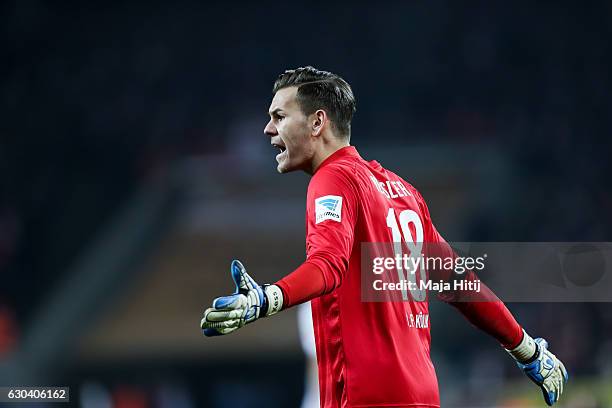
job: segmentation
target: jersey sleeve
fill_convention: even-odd
[[[354,242],[355,232],[358,215],[358,201],[357,190],[353,185],[349,177],[342,173],[342,169],[327,167],[322,171],[315,174],[308,188],[306,212],[307,235],[306,239],[307,259],[299,268],[275,283],[283,290],[284,300],[283,308],[287,308],[331,292],[340,285],[348,268],[348,264]]]
[[[307,261],[318,266],[323,273],[325,284],[325,292],[329,293],[341,284],[347,269],[355,237],[355,232],[358,215],[358,196],[357,189],[343,168],[328,166],[314,176],[308,188],[306,212],[307,233],[306,240],[306,247]]]
[[[505,304],[485,284],[481,283],[480,292],[472,294],[467,297],[455,291],[447,291],[438,294],[438,298],[456,308],[471,324],[497,339],[505,348],[510,349],[516,347],[522,339],[523,330]],[[428,208],[422,196],[417,192],[416,196],[424,219],[424,234],[429,256],[457,258],[456,253],[436,229],[432,222]],[[441,270],[433,270],[430,279],[447,281],[458,278],[451,271]],[[475,281],[479,278],[471,269],[459,278],[468,281]]]

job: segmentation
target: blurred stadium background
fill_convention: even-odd
[[[447,1],[370,3],[232,3],[182,2],[173,5],[148,3],[11,1],[1,3],[0,125],[0,385],[70,385],[74,407],[299,407],[305,370],[293,310],[249,327],[237,335],[206,340],[199,332],[199,317],[212,298],[231,289],[227,270],[231,259],[240,258],[260,281],[274,281],[295,268],[304,259],[305,174],[276,175],[274,152],[263,133],[273,80],[285,69],[309,64],[338,73],[351,83],[359,102],[351,139],[364,157],[378,160],[416,185],[428,201],[434,221],[449,241],[612,241],[611,88],[612,2],[459,2]],[[518,407],[542,405],[539,394],[494,342],[471,327],[451,307],[432,305],[433,358],[438,371],[443,407],[491,406]],[[552,348],[565,362],[572,378],[561,407],[612,407],[612,305],[589,303],[553,304],[510,304],[527,331],[550,338]]]

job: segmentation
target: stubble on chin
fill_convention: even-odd
[[[288,172],[287,166],[286,165],[286,161],[284,161],[282,162],[277,164],[277,171],[279,174],[283,174]]]

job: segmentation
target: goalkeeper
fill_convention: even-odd
[[[413,186],[375,161],[365,161],[350,143],[351,120],[355,109],[355,100],[349,84],[335,74],[306,67],[287,71],[279,76],[274,85],[274,95],[269,111],[270,119],[263,131],[278,151],[276,158],[280,174],[300,169],[312,175],[308,188],[306,212],[306,262],[273,285],[260,285],[249,276],[241,262],[233,261],[230,270],[237,289],[234,294],[218,298],[204,313],[201,326],[206,336],[226,335],[262,317],[270,316],[286,308],[311,300],[317,355],[321,407],[440,407],[437,378],[430,356],[430,330],[428,324],[413,325],[408,316],[426,316],[421,321],[428,322],[428,303],[424,301],[389,302],[361,302],[361,269],[362,243],[438,243],[445,249],[445,242],[434,226],[424,199]],[[546,403],[551,406],[559,399],[568,376],[563,364],[549,351],[546,340],[532,338],[523,330],[503,303],[484,285],[479,300],[464,302],[451,293],[440,296],[476,326],[495,338],[507,350],[527,376],[541,388]],[[476,280],[471,271],[464,279]]]

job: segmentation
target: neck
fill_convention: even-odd
[[[348,141],[341,139],[336,139],[335,137],[330,141],[322,140],[322,145],[320,149],[315,153],[312,162],[312,168],[306,172],[312,175],[318,168],[327,158],[340,149],[346,147],[350,145]]]

